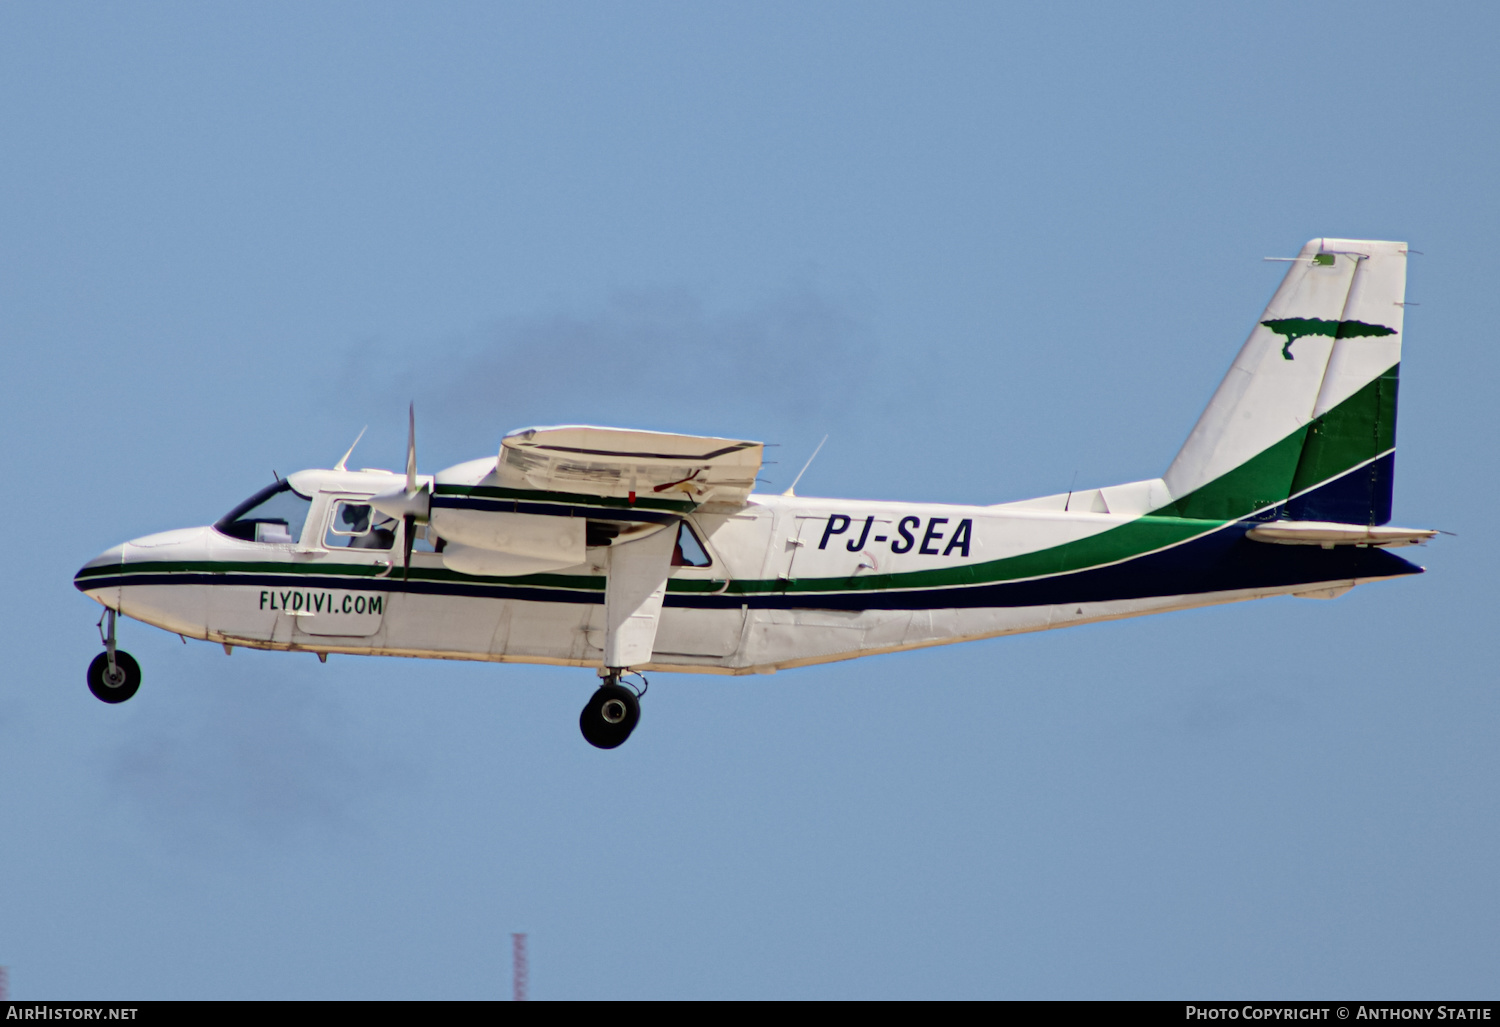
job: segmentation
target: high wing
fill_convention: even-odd
[[[749,498],[762,462],[763,444],[751,441],[574,425],[520,429],[504,436],[496,462],[479,461],[438,474],[430,510],[430,524],[446,542],[442,558],[447,569],[468,575],[530,575],[584,564],[588,547],[606,548],[603,660],[612,673],[650,661],[672,563],[681,516],[704,505],[740,506]]]
[[[761,463],[763,444],[749,441],[591,426],[559,426],[521,429],[505,435],[497,459],[474,461],[438,473],[429,513],[420,515],[448,544],[443,557],[448,569],[468,574],[505,576],[543,572],[582,564],[588,547],[618,547],[677,523],[683,514],[709,504],[718,509],[741,506],[748,499]],[[404,502],[394,495],[376,497],[371,504],[385,513],[389,500]]]
[[[743,504],[751,492],[762,462],[763,444],[750,441],[581,425],[523,428],[504,436],[497,464],[498,476],[514,487],[617,498],[654,497],[691,500],[694,504]]]

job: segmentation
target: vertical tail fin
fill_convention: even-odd
[[[1286,502],[1293,518],[1375,524],[1389,521],[1394,445],[1396,385],[1400,354],[1407,248],[1405,243],[1316,238],[1304,247],[1164,478],[1176,516],[1230,520]]]

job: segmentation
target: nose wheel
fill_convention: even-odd
[[[141,680],[141,672],[137,661],[122,649],[114,652],[114,666],[111,670],[108,653],[99,653],[91,663],[87,673],[88,687],[95,697],[104,702],[114,704],[123,702],[131,698],[138,690]]]
[[[624,743],[636,726],[640,717],[639,694],[621,683],[618,673],[607,676],[603,685],[595,692],[580,715],[580,727],[585,740],[594,746],[603,749],[612,749]]]
[[[88,687],[95,697],[106,703],[114,704],[123,702],[131,698],[138,690],[141,680],[141,673],[138,663],[131,655],[116,647],[115,630],[116,612],[110,608],[101,619],[100,630],[106,651],[97,655],[91,663],[87,673]],[[103,630],[103,622],[107,617],[108,631]]]

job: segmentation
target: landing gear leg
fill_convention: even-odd
[[[623,744],[637,725],[640,715],[639,696],[634,690],[620,683],[621,671],[611,667],[604,675],[604,682],[591,698],[580,715],[580,726],[583,736],[590,744],[603,749],[611,749]]]
[[[100,653],[91,663],[86,676],[90,690],[101,701],[113,704],[126,701],[136,693],[141,681],[141,672],[137,662],[130,654],[116,647],[116,611],[109,608],[100,620],[101,638],[105,646],[105,652]],[[108,624],[107,634],[102,625],[107,618]]]

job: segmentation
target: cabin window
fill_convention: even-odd
[[[311,497],[298,494],[284,478],[257,493],[242,503],[213,526],[227,536],[247,541],[288,544],[295,543],[300,539],[311,505]]]
[[[691,527],[685,521],[680,523],[672,560],[672,566],[701,567],[710,566],[711,560]]]
[[[374,510],[367,504],[340,500],[335,505],[334,513],[324,540],[326,546],[334,548],[349,548],[387,551],[393,547],[398,521]]]

